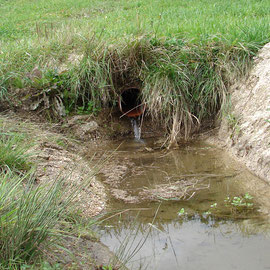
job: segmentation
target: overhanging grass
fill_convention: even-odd
[[[38,99],[45,94],[48,109],[59,105],[61,99],[67,112],[75,110],[77,106],[88,108],[96,108],[116,104],[118,94],[125,85],[136,83],[142,88],[142,94],[151,115],[167,126],[175,135],[182,126],[186,135],[201,123],[217,114],[225,100],[227,87],[235,78],[245,73],[258,49],[270,40],[269,10],[270,6],[269,1],[242,0],[236,1],[209,0],[189,1],[164,0],[149,1],[105,1],[97,0],[89,2],[84,0],[77,1],[75,6],[72,0],[40,0],[35,2],[25,0],[9,2],[2,1],[0,7],[2,18],[1,44],[0,97],[5,98],[7,93],[12,94],[14,89],[31,90],[30,96],[36,95]],[[34,77],[32,70],[38,69],[41,75]],[[53,115],[58,114],[54,109]]]
[[[147,37],[133,40],[120,47],[97,46],[86,51],[79,65],[70,72],[64,73],[59,77],[66,76],[66,85],[58,91],[64,91],[64,102],[67,107],[78,102],[86,105],[91,102],[97,107],[107,106],[117,102],[117,97],[125,87],[136,85],[142,89],[142,97],[153,119],[157,120],[175,134],[182,128],[186,136],[205,120],[213,119],[225,102],[227,88],[233,80],[245,74],[249,68],[252,58],[259,47],[230,46],[219,41],[200,46],[183,42],[179,44],[174,44],[154,38]]]

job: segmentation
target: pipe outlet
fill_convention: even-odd
[[[125,90],[124,90],[119,97],[119,108],[123,115],[134,118],[139,116],[144,113],[145,109],[145,105],[142,101],[140,97],[140,90],[137,88],[129,88]]]

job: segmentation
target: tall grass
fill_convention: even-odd
[[[88,176],[81,181],[72,181],[73,173],[73,169],[57,176],[48,177],[47,182],[37,180],[36,165],[34,158],[31,154],[36,147],[35,143],[40,142],[41,138],[33,139],[26,135],[33,132],[33,127],[15,123],[11,121],[8,124],[4,121],[0,121],[0,147],[0,259],[0,269],[43,269],[42,262],[58,256],[54,251],[54,247],[61,248],[61,237],[73,235],[71,236],[79,235],[79,231],[74,224],[67,222],[72,213],[78,211],[76,202],[81,191],[89,187],[90,181],[98,169],[103,164],[98,164]],[[44,269],[52,269],[48,267],[44,266]],[[45,255],[49,254],[49,258]]]
[[[56,225],[63,217],[66,212],[67,205],[70,201],[70,196],[64,200],[63,195],[64,190],[63,185],[63,179],[55,179],[54,182],[47,185],[39,185],[35,182],[34,165],[29,154],[27,152],[32,145],[24,134],[10,131],[8,127],[0,133],[0,269],[18,269],[25,264],[34,263],[38,255],[42,255],[44,250],[49,246],[53,244],[57,237],[58,233],[56,229]]]
[[[72,0],[41,0],[33,2],[16,0],[12,2],[0,1],[0,14],[3,18],[0,45],[0,95],[1,99],[8,95],[11,100],[15,89],[20,92],[20,99],[35,102],[46,96],[45,112],[59,105],[61,99],[68,114],[78,106],[88,108],[97,108],[116,105],[118,95],[124,87],[134,84],[140,87],[150,115],[164,125],[172,135],[171,140],[181,130],[187,136],[203,122],[216,115],[224,103],[228,86],[236,78],[247,72],[253,57],[264,44],[270,41],[269,9],[270,5],[269,1],[244,0],[234,1],[210,0],[188,1],[164,0],[128,1],[106,1],[98,0],[92,1],[78,0],[75,6]],[[34,76],[33,70],[40,70],[39,76]],[[16,97],[14,102],[19,105]],[[54,111],[53,118],[58,114]]]
[[[28,171],[31,167],[29,159],[30,154],[26,152],[28,151],[32,143],[26,144],[26,139],[25,135],[21,133],[4,132],[3,129],[0,133],[0,171],[4,171],[8,170],[10,171],[19,173]]]
[[[15,176],[10,173],[5,174],[0,173],[0,211],[1,215],[0,222],[0,265],[1,269],[16,269],[21,265],[33,262],[37,255],[41,255],[43,250],[49,242],[47,241],[49,236],[55,237],[56,233],[55,226],[61,217],[66,206],[61,196],[62,181],[55,181],[54,184],[47,188],[35,185],[33,176],[29,175],[22,177]],[[23,183],[24,188],[21,187]]]

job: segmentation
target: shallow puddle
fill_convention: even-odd
[[[122,261],[128,260],[127,266],[131,269],[151,269],[155,270],[174,269],[218,270],[239,269],[270,269],[270,223],[266,215],[262,213],[261,201],[270,201],[267,196],[270,192],[269,185],[258,179],[236,163],[226,155],[224,151],[200,142],[182,145],[178,150],[167,151],[155,149],[155,139],[151,139],[144,142],[126,141],[121,144],[115,143],[108,146],[103,150],[112,151],[118,147],[112,156],[112,161],[104,170],[103,180],[109,185],[112,192],[108,209],[114,217],[107,220],[100,226],[101,241],[119,256]],[[115,214],[116,208],[121,213]]]

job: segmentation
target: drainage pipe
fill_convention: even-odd
[[[140,89],[134,87],[123,90],[119,98],[119,107],[120,111],[124,114],[121,117],[125,115],[132,118],[135,118],[143,114],[145,110],[145,105],[142,101],[140,97]]]

